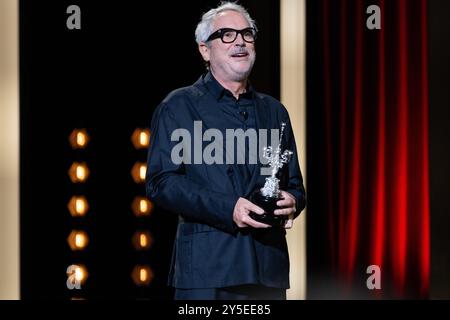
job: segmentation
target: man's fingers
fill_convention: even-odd
[[[280,190],[282,199],[277,202],[278,207],[279,206],[290,207],[295,206],[295,198],[289,193],[285,191],[281,191]]]
[[[248,225],[242,222],[236,222],[236,225],[240,228],[244,228],[248,226]]]
[[[283,209],[278,209],[274,211],[274,214],[277,215],[289,215],[295,213],[295,209],[293,208],[285,208]]]
[[[286,229],[291,229],[293,226],[293,219],[289,219],[286,221],[285,228]]]
[[[283,207],[289,207],[294,206],[295,202],[293,199],[289,198],[287,198],[277,201],[277,205]]]
[[[293,227],[294,213],[293,213],[289,215],[288,219],[285,224],[285,229],[291,229]]]
[[[246,207],[247,210],[254,212],[258,214],[263,214],[264,212],[264,210],[258,206],[249,201],[247,206]]]
[[[271,227],[271,226],[257,221],[253,219],[249,216],[247,216],[247,217],[244,221],[247,225],[256,228],[267,228]]]

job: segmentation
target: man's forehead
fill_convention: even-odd
[[[226,27],[235,28],[242,29],[240,28],[250,27],[250,26],[245,18],[241,13],[236,11],[228,10],[229,11],[224,11],[219,13],[216,17],[214,21],[215,30],[216,29],[222,28]]]

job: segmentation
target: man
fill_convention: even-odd
[[[168,285],[175,286],[175,299],[285,299],[286,290],[289,286],[289,260],[284,229],[272,227],[252,219],[249,212],[261,214],[265,211],[247,199],[251,193],[264,185],[265,176],[261,174],[262,163],[252,163],[249,141],[245,143],[244,150],[225,148],[227,159],[231,153],[233,161],[220,161],[222,150],[216,150],[212,154],[218,161],[213,162],[202,159],[206,152],[204,139],[201,143],[202,151],[195,146],[196,135],[205,138],[210,129],[225,136],[228,129],[256,130],[265,129],[279,129],[283,122],[287,123],[284,144],[293,154],[291,161],[284,167],[281,192],[283,199],[276,204],[282,209],[275,210],[275,214],[288,216],[285,228],[292,228],[293,220],[305,207],[305,194],[294,139],[287,112],[280,102],[269,96],[258,93],[250,86],[247,80],[255,60],[256,25],[243,7],[234,3],[226,2],[204,14],[195,32],[199,50],[208,67],[209,71],[191,86],[173,91],[163,101],[154,113],[151,126],[152,138],[149,149],[147,175],[147,196],[159,207],[180,216]],[[242,150],[245,155],[245,163],[235,160],[242,155]],[[182,153],[179,144],[180,137],[184,137]]]

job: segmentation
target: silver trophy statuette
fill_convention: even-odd
[[[261,188],[261,192],[264,196],[273,197],[279,197],[279,180],[276,176],[278,172],[283,166],[285,164],[289,162],[293,153],[293,151],[287,150],[281,153],[281,147],[284,131],[286,124],[282,123],[279,143],[274,152],[272,146],[265,147],[263,153],[263,157],[268,160],[268,163],[271,169],[271,176],[266,178],[265,186]]]
[[[288,150],[281,151],[282,140],[286,123],[281,123],[281,129],[279,143],[275,149],[271,146],[265,147],[263,151],[263,157],[268,160],[269,167],[271,168],[271,176],[266,178],[264,187],[252,193],[250,200],[260,207],[264,209],[265,213],[261,215],[251,212],[250,217],[255,220],[274,226],[283,227],[286,220],[286,216],[278,216],[274,214],[274,211],[279,208],[276,204],[281,198],[279,187],[279,180],[277,177],[278,172],[285,164],[289,162],[293,153],[292,151]]]

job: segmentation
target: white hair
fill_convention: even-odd
[[[202,42],[206,42],[207,39],[213,31],[212,29],[214,20],[220,12],[229,11],[235,11],[241,13],[247,21],[249,25],[257,30],[256,24],[254,20],[250,16],[246,9],[242,6],[234,2],[222,1],[220,5],[216,8],[212,9],[205,13],[203,15],[195,30],[195,36],[197,44],[199,44]]]

